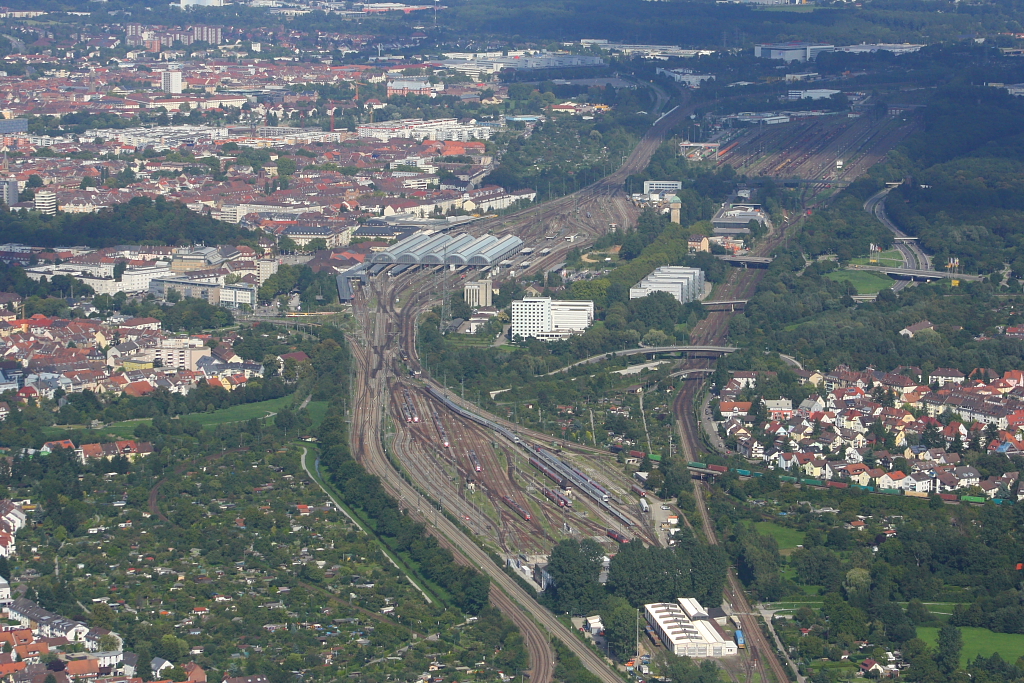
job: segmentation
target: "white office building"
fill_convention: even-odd
[[[696,658],[717,657],[736,655],[738,651],[736,643],[725,637],[714,622],[708,619],[705,611],[692,599],[680,599],[678,603],[653,603],[644,605],[645,619],[659,636],[668,650],[678,656],[687,656]]]
[[[647,195],[654,193],[673,192],[681,190],[682,186],[681,181],[662,180],[663,181],[652,180],[644,181],[643,189],[643,193]]]
[[[824,52],[835,52],[835,46],[827,44],[818,44],[802,42],[793,42],[791,43],[759,44],[755,45],[755,57],[790,62],[796,61],[801,62],[814,61],[818,55]]]
[[[182,73],[179,71],[166,71],[162,73],[161,88],[164,92],[171,94],[181,94],[182,90]]]
[[[594,322],[594,305],[592,300],[553,300],[549,297],[527,297],[522,300],[512,301],[511,332],[512,337],[532,337],[545,340],[557,340],[567,338],[573,334],[582,332]]]
[[[488,307],[492,306],[493,296],[493,290],[492,281],[487,279],[469,283],[464,286],[464,299],[467,305],[473,308]]]
[[[685,303],[700,299],[703,295],[705,284],[705,277],[702,270],[695,268],[676,266],[664,266],[655,270],[630,289],[630,299],[642,298],[659,291],[668,292],[681,303]]]

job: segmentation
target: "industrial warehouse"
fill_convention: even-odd
[[[486,235],[476,238],[467,234],[455,234],[418,232],[398,243],[385,251],[375,254],[370,261],[375,265],[446,265],[480,267],[492,267],[500,265],[503,261],[519,253],[523,248],[524,243],[520,238],[510,235],[504,236]]]
[[[677,603],[653,603],[644,605],[645,618],[653,631],[659,636],[667,649],[675,655],[699,658],[737,655],[738,645],[727,637],[715,620],[709,618],[708,614],[694,598],[679,598]]]

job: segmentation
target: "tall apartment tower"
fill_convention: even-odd
[[[162,90],[167,93],[172,94],[180,94],[182,91],[182,75],[180,71],[166,71],[162,73]]]
[[[493,295],[492,281],[487,279],[469,283],[464,286],[464,299],[467,305],[472,308],[489,307],[493,305],[492,301]]]
[[[34,203],[34,208],[41,213],[52,215],[56,214],[58,206],[55,192],[48,190],[40,190],[35,192]]]
[[[5,206],[10,207],[18,202],[19,192],[19,185],[17,180],[13,178],[0,179],[0,198]]]
[[[220,45],[223,41],[222,27],[210,26],[194,26],[192,30],[195,41],[205,42],[214,45]]]

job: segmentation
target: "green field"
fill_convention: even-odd
[[[800,531],[776,524],[773,522],[756,522],[755,527],[758,533],[772,536],[776,539],[781,554],[786,555],[790,554],[794,549],[803,544],[805,533]]]
[[[842,270],[829,273],[825,277],[838,282],[850,282],[854,287],[859,295],[866,295],[875,294],[882,290],[889,288],[893,285],[894,281],[890,278],[883,275],[868,271],[853,271]]]
[[[850,263],[862,265],[879,265],[893,267],[899,267],[903,266],[904,262],[903,256],[899,250],[893,249],[876,254],[874,258],[863,257],[851,259]]]
[[[323,421],[329,404],[329,401],[311,401],[307,406],[308,413],[312,421],[314,429],[318,428]]]
[[[961,655],[961,662],[965,664],[979,655],[989,656],[997,651],[1005,662],[1014,662],[1020,657],[1024,656],[1024,634],[1014,634],[996,633],[983,628],[967,627],[961,627],[963,638],[963,649]],[[939,628],[929,627],[917,627],[917,633],[919,638],[934,646],[937,641]]]

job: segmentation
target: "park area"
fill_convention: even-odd
[[[892,287],[894,281],[887,276],[868,271],[859,271],[839,270],[828,273],[826,277],[838,282],[848,282],[854,287],[858,295],[871,295]]]
[[[997,651],[1004,661],[1012,663],[1024,655],[1024,634],[1018,634],[996,633],[984,628],[968,627],[961,627],[963,646],[961,653],[961,664],[965,665],[969,661],[980,655],[990,656]],[[937,643],[939,629],[934,627],[917,627],[918,637],[933,646]]]

